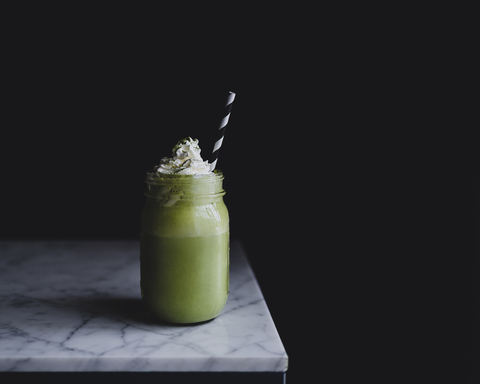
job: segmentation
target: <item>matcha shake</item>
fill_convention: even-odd
[[[145,194],[147,198],[142,214],[141,247],[141,290],[144,303],[152,314],[160,320],[173,323],[194,323],[210,320],[219,315],[227,300],[229,277],[229,221],[228,212],[223,200],[225,192],[222,187],[223,175],[220,171],[211,172],[209,163],[202,160],[197,140],[187,138],[179,142],[173,149],[173,158],[163,158],[154,171],[147,173]]]

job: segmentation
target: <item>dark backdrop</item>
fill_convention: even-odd
[[[408,69],[419,61],[398,53],[399,36],[384,34],[389,18],[378,28],[358,20],[354,8],[334,14],[324,9],[254,7],[250,10],[240,6],[222,16],[216,7],[208,20],[190,8],[178,13],[113,8],[49,9],[43,4],[26,7],[17,13],[6,12],[2,45],[2,104],[0,152],[1,190],[0,240],[61,239],[138,239],[145,173],[167,155],[176,141],[187,136],[199,138],[204,159],[210,156],[228,91],[237,93],[218,164],[225,175],[226,203],[230,213],[232,238],[243,242],[290,359],[289,383],[302,383],[315,376],[336,378],[380,375],[378,357],[370,358],[364,346],[373,343],[368,327],[378,327],[388,320],[385,289],[371,282],[378,277],[378,267],[386,269],[385,255],[392,251],[385,216],[393,216],[391,200],[384,203],[384,197],[402,185],[388,182],[385,177],[398,171],[398,164],[386,163],[396,143],[408,136],[402,121],[403,112],[409,108],[409,99],[390,95],[408,84]],[[373,207],[380,203],[380,217]],[[380,307],[382,316],[374,316]]]
[[[293,28],[267,28],[258,22],[252,35],[249,28],[228,32],[227,25],[214,24],[188,29],[139,17],[93,12],[84,18],[68,13],[46,15],[30,8],[22,11],[8,26],[3,48],[3,98],[1,126],[1,199],[0,240],[63,239],[138,239],[145,173],[169,153],[177,140],[189,136],[199,138],[204,158],[209,159],[228,92],[237,93],[217,167],[225,173],[226,204],[231,215],[231,237],[243,242],[291,360],[289,375],[291,382],[313,369],[312,356],[297,333],[299,317],[292,313],[312,313],[310,279],[298,283],[298,275],[309,276],[304,269],[314,268],[317,252],[306,246],[319,225],[315,207],[322,188],[317,174],[307,175],[305,169],[319,167],[325,157],[309,140],[329,136],[317,130],[321,120],[316,111],[319,105],[317,74],[321,69],[311,64],[317,51],[297,39],[307,38],[313,29],[307,26],[293,37]],[[319,148],[326,148],[326,143],[319,139]]]

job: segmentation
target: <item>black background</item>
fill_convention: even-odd
[[[321,83],[333,82],[328,70],[334,63],[318,67],[317,54],[327,42],[309,45],[318,32],[314,25],[297,26],[263,22],[273,17],[267,9],[257,18],[236,17],[231,23],[198,20],[194,10],[185,18],[182,12],[172,24],[165,12],[148,15],[149,11],[80,9],[64,10],[26,7],[19,13],[13,14],[3,40],[3,102],[1,153],[1,240],[62,239],[139,239],[145,173],[171,152],[172,146],[181,138],[191,136],[199,139],[204,159],[209,158],[229,90],[237,93],[217,167],[225,173],[226,202],[230,214],[232,239],[242,240],[290,358],[289,383],[301,382],[315,370],[311,344],[305,346],[305,337],[298,337],[299,328],[309,328],[308,342],[313,343],[320,313],[316,302],[322,298],[313,287],[312,268],[318,268],[318,248],[314,247],[320,224],[317,212],[322,192],[322,163],[331,162],[323,149],[336,144],[327,142],[328,130],[318,130],[332,111],[327,101],[329,88],[321,89]],[[310,144],[313,137],[318,138],[318,146]],[[312,174],[304,172],[308,168],[315,170]]]
[[[420,184],[424,174],[416,179],[417,155],[430,145],[431,136],[417,132],[412,115],[422,107],[430,69],[421,60],[431,41],[427,39],[418,49],[406,34],[412,25],[395,19],[389,11],[363,19],[354,7],[334,11],[317,5],[315,9],[236,5],[221,10],[205,5],[181,9],[81,6],[47,8],[44,4],[3,11],[2,59],[2,109],[0,151],[1,193],[0,240],[59,239],[138,239],[145,173],[167,155],[177,140],[187,136],[198,137],[205,160],[210,156],[228,91],[237,93],[217,167],[224,171],[232,238],[242,241],[289,356],[288,383],[304,383],[315,374],[336,383],[350,377],[387,378],[401,375],[406,366],[421,366],[410,355],[397,360],[384,351],[403,342],[408,330],[390,324],[412,318],[389,305],[402,302],[399,285],[391,282],[398,270],[409,271],[408,263],[400,261],[409,251],[407,238],[422,231],[404,231],[403,221],[415,216],[410,201],[417,195],[407,186]],[[466,375],[466,363],[454,372]],[[390,368],[400,360],[402,369]],[[429,160],[422,170],[431,170]]]

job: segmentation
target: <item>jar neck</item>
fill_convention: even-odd
[[[150,198],[154,198],[158,202],[174,202],[189,201],[197,203],[203,203],[206,201],[211,201],[222,198],[225,193],[223,189],[223,181],[224,177],[222,171],[214,171],[216,172],[199,175],[190,175],[160,174],[153,172],[147,172],[146,179],[146,184],[145,195]]]

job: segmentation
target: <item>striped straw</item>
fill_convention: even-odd
[[[235,98],[236,93],[229,91],[229,95],[225,107],[225,117],[221,121],[220,126],[218,132],[218,139],[215,143],[211,157],[210,163],[210,171],[213,171],[215,169],[218,158],[219,151],[222,145],[226,127],[228,123],[230,115],[232,104]]]

